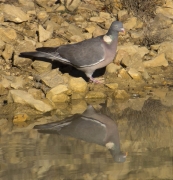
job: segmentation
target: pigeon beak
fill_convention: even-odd
[[[121,28],[121,32],[120,30],[121,34],[125,35],[125,33],[126,33],[124,28]]]

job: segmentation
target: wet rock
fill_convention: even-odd
[[[136,70],[137,69],[131,68],[128,70],[129,75],[135,80],[139,81],[143,80],[142,79],[141,73]]]
[[[43,112],[47,112],[52,110],[53,109],[50,105],[43,102],[44,101],[34,99],[32,95],[25,91],[21,90],[11,90],[10,89],[9,94],[12,98],[15,103],[23,104],[24,105],[28,105],[34,108],[39,111]]]
[[[86,93],[87,89],[87,85],[86,81],[82,78],[81,77],[77,78],[75,78],[71,77],[69,80],[69,87],[72,91],[80,93]]]
[[[13,65],[20,67],[29,67],[32,63],[33,61],[31,59],[27,58],[19,57],[18,55],[14,55]]]
[[[129,30],[134,29],[137,24],[137,18],[136,17],[132,17],[128,19],[124,24],[125,25],[123,25],[126,30]]]
[[[123,78],[124,79],[131,79],[131,78],[125,69],[124,68],[120,70],[118,76],[119,77]]]
[[[62,2],[65,2],[65,6],[68,10],[72,12],[78,8],[81,3],[81,0],[76,0],[70,1],[72,0],[67,0]]]
[[[118,84],[116,83],[108,83],[110,84],[105,84],[105,86],[106,86],[113,90],[118,89]]]
[[[14,48],[12,45],[8,44],[6,44],[5,49],[2,53],[2,56],[6,61],[11,59],[13,54]]]
[[[103,92],[95,91],[90,91],[86,94],[85,98],[88,99],[105,99],[106,97],[106,96]]]
[[[159,47],[158,48],[158,52],[159,54],[164,53],[165,53],[165,56],[167,60],[173,61],[173,42],[167,41],[162,43],[161,43]]]
[[[25,122],[27,120],[29,120],[29,116],[28,115],[24,113],[25,114],[16,114],[13,119],[13,123],[16,124],[16,123]]]
[[[28,93],[32,95],[35,99],[41,99],[45,98],[45,97],[44,93],[39,89],[32,88],[28,89]]]
[[[39,33],[39,42],[43,42],[51,38],[52,34],[52,32],[45,30],[40,24],[39,27],[39,31],[38,29]]]
[[[46,97],[47,98],[52,101],[52,100],[54,97],[55,96],[59,94],[64,93],[68,91],[68,89],[66,85],[58,85],[56,86],[49,91],[47,92]]]
[[[117,99],[126,99],[130,97],[130,95],[124,90],[115,90],[114,97]]]
[[[43,73],[44,74],[40,74],[38,77],[38,80],[40,80],[48,86],[52,88],[60,84],[63,84],[64,83],[64,79],[59,70],[60,69],[53,69],[52,71]]]
[[[32,63],[32,67],[38,72],[41,73],[51,71],[52,67],[52,64],[48,62],[40,61],[36,60]]]
[[[121,66],[119,66],[113,63],[110,63],[110,64],[106,66],[106,72],[111,73],[116,73],[120,68],[121,70]]]
[[[0,39],[5,42],[11,44],[15,44],[16,41],[15,41],[17,37],[16,31],[14,29],[10,28],[6,28],[0,27]]]
[[[4,17],[5,21],[11,21],[16,23],[20,23],[26,21],[28,21],[29,18],[28,18],[27,14],[22,11],[20,7],[17,7],[13,5],[5,4],[3,5],[3,9]]]
[[[81,101],[72,101],[72,103],[71,114],[82,114],[87,108],[87,103],[83,100],[79,100]]]
[[[144,61],[143,63],[145,68],[146,67],[155,67],[162,66],[167,67],[168,66],[168,62],[165,58],[165,54],[163,53],[159,55],[155,58],[151,60],[147,61]]]

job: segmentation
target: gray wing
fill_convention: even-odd
[[[60,57],[64,59],[66,61],[70,61],[71,64],[77,67],[82,67],[91,66],[99,63],[104,60],[104,49],[102,44],[103,44],[101,36],[98,37],[80,42],[75,44],[72,44],[61,46],[57,49],[57,53],[58,52]]]

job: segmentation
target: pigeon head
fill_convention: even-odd
[[[125,30],[123,26],[122,22],[118,21],[114,21],[114,23],[113,21],[108,31],[107,35],[117,35],[118,32],[125,32]]]

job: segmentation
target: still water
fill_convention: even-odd
[[[12,121],[8,118],[8,124],[1,126],[0,143],[0,179],[5,180],[96,180],[116,180],[133,179],[148,180],[173,180],[173,106],[158,99],[143,98],[129,100],[125,102],[116,102],[109,104],[101,104],[89,105],[87,109],[81,114],[77,114],[69,116],[61,120],[57,114],[46,115],[40,118],[37,118],[24,127],[13,125]]]

